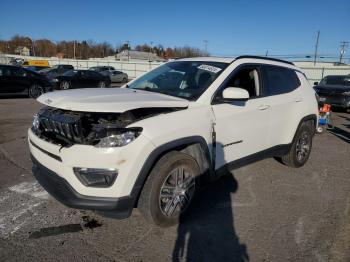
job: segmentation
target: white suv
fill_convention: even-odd
[[[216,178],[226,170],[269,157],[277,157],[287,166],[300,167],[308,160],[317,123],[318,109],[314,91],[303,73],[290,62],[262,57],[243,56],[235,58],[198,58],[180,59],[166,63],[136,79],[122,88],[108,89],[87,89],[60,91],[43,95],[37,99],[46,106],[35,115],[32,127],[28,131],[29,146],[33,162],[33,174],[45,189],[58,200],[69,207],[95,210],[107,216],[122,218],[130,216],[133,208],[137,207],[147,220],[161,226],[168,226],[177,222],[180,215],[186,210],[197,191],[200,181]]]

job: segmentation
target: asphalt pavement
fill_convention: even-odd
[[[335,128],[315,137],[311,157],[304,167],[297,169],[289,168],[272,159],[267,159],[233,171],[231,175],[226,176],[202,190],[193,205],[190,215],[177,226],[165,229],[152,226],[145,222],[139,212],[135,209],[130,219],[116,220],[102,217],[93,212],[67,208],[50,197],[32,177],[26,130],[31,124],[32,116],[41,107],[35,100],[27,98],[5,98],[0,101],[0,261],[257,261],[349,261],[350,255],[350,114],[338,112],[333,114],[333,121]]]

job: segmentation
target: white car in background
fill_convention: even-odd
[[[90,70],[93,70],[98,72],[102,74],[110,77],[111,82],[126,83],[128,82],[128,75],[125,73],[121,71],[115,70],[115,68],[111,66],[98,66],[94,67],[91,67]]]
[[[168,226],[177,223],[180,215],[187,211],[200,185],[200,181],[214,179],[225,173],[227,169],[236,168],[267,157],[277,157],[285,164],[292,167],[304,166],[309,157],[312,146],[312,141],[318,122],[318,107],[314,91],[303,73],[290,62],[262,57],[242,56],[235,58],[215,58],[211,57],[180,59],[162,65],[119,89],[103,89],[71,90],[45,94],[39,97],[38,101],[45,105],[34,118],[33,125],[28,131],[29,146],[33,162],[33,174],[44,188],[58,200],[69,207],[95,210],[107,216],[122,218],[129,217],[134,207],[138,208],[147,220],[160,226]]]

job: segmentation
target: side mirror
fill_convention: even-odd
[[[314,84],[315,86],[319,84],[319,82],[314,82]]]
[[[249,99],[249,94],[247,90],[241,88],[235,87],[227,87],[227,88],[223,90],[222,97],[223,95],[223,100],[234,101],[245,101]]]

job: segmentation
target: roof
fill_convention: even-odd
[[[204,61],[217,62],[230,63],[234,61],[236,59],[232,57],[228,58],[229,57],[192,57],[190,58],[184,58],[176,59],[176,61]]]
[[[184,58],[176,60],[178,61],[207,61],[216,62],[231,63],[236,60],[241,59],[256,59],[260,60],[271,61],[288,64],[291,65],[295,65],[291,62],[287,61],[273,58],[267,57],[256,56],[244,55],[245,56],[231,57],[200,57]]]

